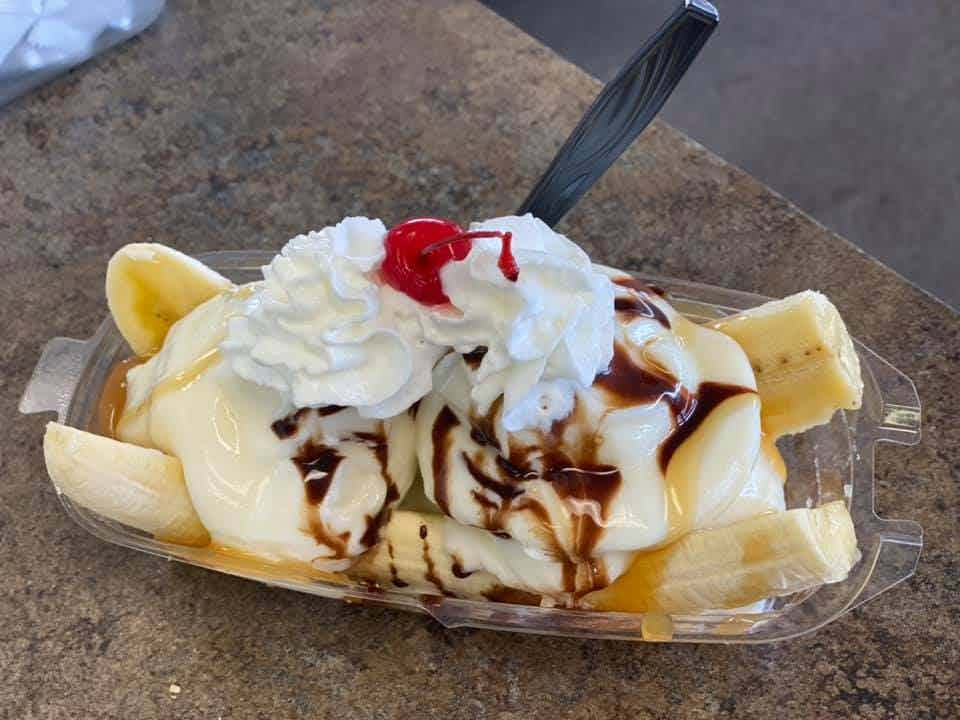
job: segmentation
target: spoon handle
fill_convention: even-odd
[[[581,120],[519,210],[519,214],[530,212],[552,227],[563,217],[652,121],[704,45],[719,21],[717,10],[707,0],[685,0],[682,4],[603,89]]]

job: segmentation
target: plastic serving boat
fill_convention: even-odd
[[[693,615],[656,616],[561,609],[372,590],[360,585],[298,577],[282,567],[160,541],[78,506],[60,493],[61,502],[75,521],[99,538],[151,554],[323,597],[426,613],[448,628],[462,626],[565,636],[633,640],[670,640],[678,642],[761,643],[787,639],[809,633],[912,576],[922,548],[922,528],[914,521],[880,519],[874,512],[875,489],[874,458],[876,443],[916,444],[920,438],[920,402],[912,381],[878,355],[857,342],[865,386],[862,410],[837,413],[829,424],[778,442],[789,470],[786,491],[787,508],[814,507],[840,498],[846,502],[853,518],[862,558],[844,582],[762,602],[748,611],[724,611]],[[92,427],[101,390],[110,369],[130,352],[109,316],[89,340],[54,338],[47,343],[19,406],[22,413],[55,412],[62,423],[84,429]],[[695,321],[706,321],[758,305],[769,298],[670,278],[638,275],[641,279],[662,287],[675,307]],[[260,266],[269,263],[273,253],[258,251],[229,251],[204,254],[197,258],[238,283],[260,279]]]

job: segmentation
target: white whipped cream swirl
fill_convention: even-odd
[[[383,259],[386,229],[381,221],[349,216],[337,225],[293,238],[263,271],[264,279],[245,302],[242,314],[229,319],[226,339],[221,345],[235,373],[247,380],[280,391],[291,408],[333,405],[356,407],[362,417],[385,418],[399,414],[431,390],[432,367],[446,349],[426,341],[412,301],[380,283],[375,273]]]
[[[479,413],[486,413],[496,398],[503,394],[502,423],[507,431],[546,426],[571,412],[577,387],[589,387],[598,373],[607,370],[612,358],[615,323],[614,288],[608,276],[594,269],[588,256],[580,247],[530,214],[521,217],[509,216],[472,224],[470,230],[493,230],[512,233],[512,251],[520,271],[517,281],[509,281],[498,266],[502,241],[497,238],[476,239],[465,260],[447,263],[439,272],[443,289],[459,313],[436,310],[423,313],[427,339],[465,353],[482,345],[488,349],[476,371],[471,374],[471,399]]]

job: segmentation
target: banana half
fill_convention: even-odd
[[[47,425],[43,446],[47,469],[58,490],[76,503],[101,515],[154,535],[157,539],[192,546],[204,546],[210,542],[210,536],[198,517],[187,491],[180,461],[157,450],[118,441],[57,423],[52,422]]]
[[[109,309],[120,332],[136,354],[142,356],[153,354],[159,350],[171,325],[210,298],[231,288],[231,282],[195,259],[166,246],[152,243],[136,243],[126,245],[115,253],[109,262],[106,275],[106,295]]]
[[[820,585],[844,580],[859,557],[853,522],[843,502],[836,501],[814,509],[799,509],[761,515],[723,528],[691,533],[662,549],[638,554],[627,572],[611,585],[584,598],[583,605],[592,609],[632,612],[678,613],[740,607],[773,596],[787,595]]]
[[[765,433],[775,438],[801,432],[829,421],[838,409],[858,409],[862,403],[863,385],[859,361],[853,342],[836,307],[821,292],[805,291],[714,322],[712,327],[736,340],[746,353],[753,367],[762,404],[762,423]]]

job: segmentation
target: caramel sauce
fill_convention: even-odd
[[[125,414],[127,389],[126,377],[129,370],[148,361],[155,353],[128,358],[120,361],[112,368],[105,381],[98,404],[96,419],[98,434],[115,438],[121,424],[129,421],[126,414],[137,417],[143,414],[156,397],[186,387],[219,359],[219,351],[214,347],[202,355],[183,371],[159,383],[145,402]],[[153,334],[163,341],[172,325],[180,319],[158,309],[154,312],[140,312],[141,321],[153,324]],[[254,293],[254,282],[240,286],[234,286],[224,291],[221,295],[242,300]],[[144,302],[144,298],[155,295],[147,286],[147,281],[141,278],[135,292],[135,302]]]
[[[117,427],[126,404],[127,386],[127,374],[130,369],[146,362],[150,358],[142,356],[135,356],[118,361],[110,371],[104,383],[98,403],[95,423],[95,432],[106,437],[116,438]]]
[[[484,597],[488,600],[492,602],[532,606],[539,606],[541,601],[541,596],[525,591],[504,586],[499,586],[484,593]]]
[[[771,435],[764,433],[761,440],[761,453],[768,459],[775,474],[780,478],[782,482],[785,482],[787,477],[787,468],[783,457],[776,444],[776,439]]]
[[[198,358],[185,369],[157,383],[146,400],[137,406],[124,412],[117,423],[116,431],[120,432],[123,426],[137,419],[148,411],[153,402],[167,394],[186,389],[204,373],[221,359],[221,354],[217,348],[212,348]]]
[[[350,580],[345,575],[316,569],[310,563],[293,560],[282,560],[272,561],[255,554],[242,550],[212,543],[195,554],[190,548],[186,549],[185,554],[193,559],[212,566],[222,571],[232,573],[252,573],[257,575],[264,574],[283,580],[324,581],[339,584],[349,584]],[[208,559],[212,554],[213,562]]]

